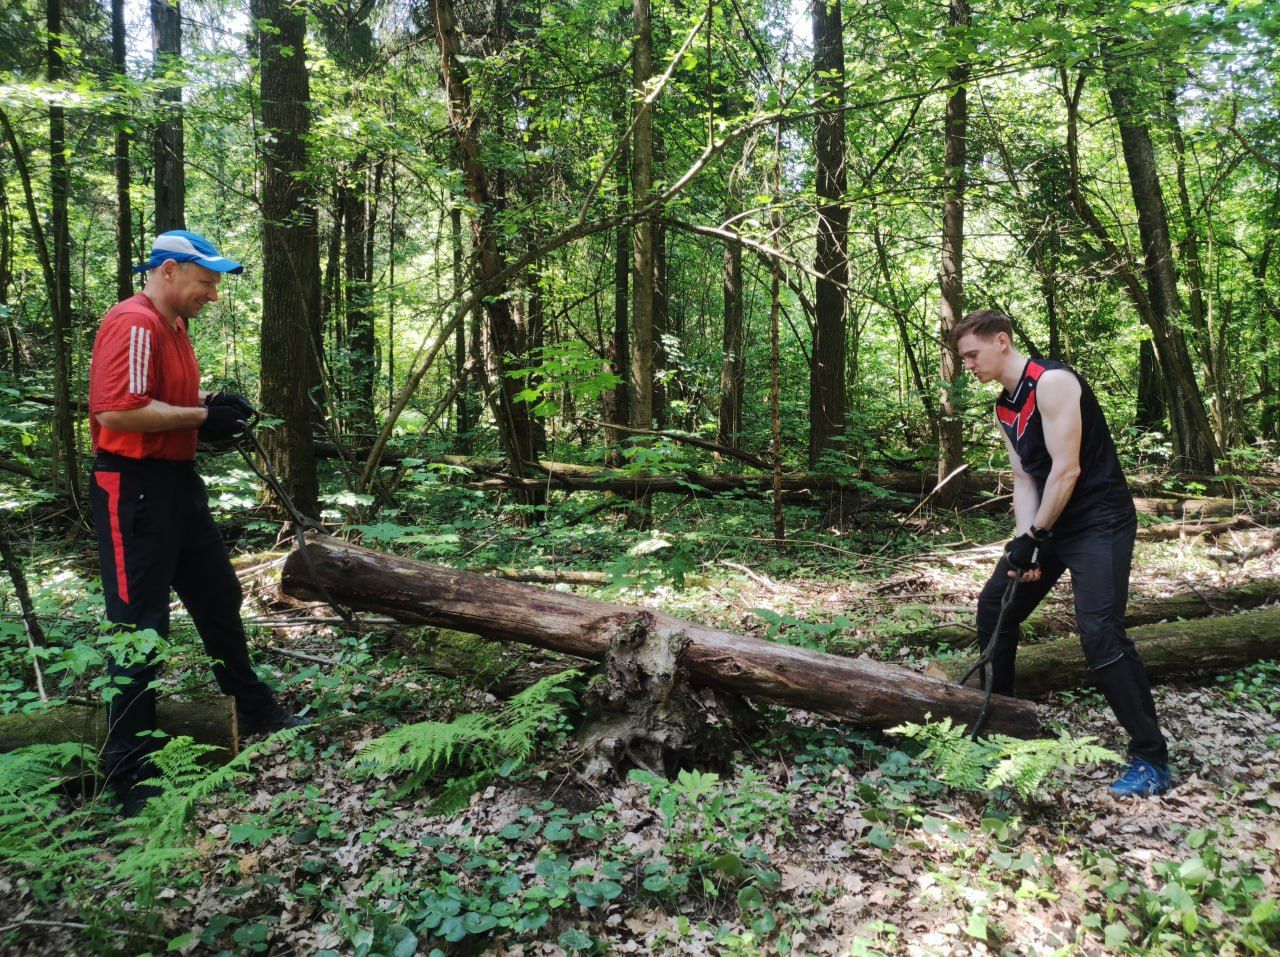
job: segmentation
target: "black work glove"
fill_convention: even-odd
[[[1042,543],[1028,533],[1024,533],[1010,541],[1005,550],[1005,559],[1012,568],[1021,572],[1030,571],[1039,568],[1040,550]]]
[[[218,442],[236,438],[244,434],[247,424],[247,417],[228,405],[210,405],[207,410],[207,418],[199,429],[199,440],[205,442]]]
[[[204,405],[209,408],[224,406],[235,410],[239,417],[247,421],[258,412],[245,396],[234,392],[226,391],[219,391],[207,395],[204,401]]]

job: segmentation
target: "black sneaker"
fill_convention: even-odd
[[[147,802],[163,793],[163,788],[155,784],[139,783],[136,776],[128,783],[122,783],[118,786],[109,784],[107,791],[108,799],[121,818],[133,818],[142,812]]]
[[[312,721],[299,715],[293,714],[277,703],[273,703],[267,711],[260,714],[243,713],[238,716],[238,723],[241,734],[246,737],[262,734],[272,734],[280,731],[309,725]]]

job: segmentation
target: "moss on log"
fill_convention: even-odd
[[[1136,643],[1153,681],[1157,682],[1198,673],[1219,673],[1233,670],[1261,660],[1280,658],[1280,609],[1198,620],[1149,625],[1129,630],[1129,635]],[[1085,662],[1077,638],[1066,638],[1038,644],[1022,645],[1018,653],[1014,692],[1018,698],[1036,698],[1052,692],[1094,686],[1093,672]],[[956,680],[968,670],[969,660],[948,660],[931,663],[929,673]]]
[[[64,705],[36,713],[0,715],[0,753],[34,744],[79,743],[84,745],[87,753],[98,754],[106,739],[106,708],[78,705]],[[163,699],[157,707],[158,727],[171,737],[186,735],[192,737],[196,743],[213,745],[225,750],[216,755],[222,761],[228,760],[239,752],[239,738],[233,698],[220,696],[206,699],[192,700]]]

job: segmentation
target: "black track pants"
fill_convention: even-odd
[[[1138,651],[1123,629],[1130,569],[1136,532],[1136,515],[1113,520],[1104,520],[1082,530],[1054,536],[1040,548],[1041,579],[1033,582],[1021,582],[1004,620],[992,667],[994,692],[1012,695],[1020,626],[1065,572],[1070,569],[1078,631],[1084,655],[1113,711],[1131,738],[1129,750],[1162,765],[1167,763],[1167,747],[1158,725],[1146,673]],[[1007,563],[1002,557],[979,597],[977,620],[978,637],[985,647],[998,619],[1001,600],[1009,580]]]
[[[264,714],[275,702],[271,691],[256,675],[250,664],[240,610],[243,593],[208,508],[207,491],[193,463],[137,460],[101,453],[95,461],[91,485],[91,501],[97,538],[108,622],[135,630],[152,629],[164,638],[169,634],[170,591],[174,589],[190,615],[214,665],[214,675],[222,692],[235,697],[241,713]],[[160,665],[153,655],[132,663],[111,661],[107,669],[117,691],[108,705],[108,734],[101,767],[109,785],[125,787],[141,773],[146,776],[145,760],[158,743],[145,733],[156,728],[156,692],[151,686]]]

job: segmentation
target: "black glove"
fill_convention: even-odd
[[[1027,532],[1010,541],[1005,550],[1005,559],[1013,569],[1024,572],[1039,569],[1039,551],[1042,543]]]
[[[236,438],[244,434],[247,424],[247,417],[228,405],[210,405],[207,410],[207,418],[199,429],[199,440],[205,442],[218,442]]]
[[[247,398],[240,394],[228,391],[219,391],[207,395],[204,401],[204,405],[209,408],[221,406],[229,407],[237,413],[238,417],[247,420],[253,417],[257,412],[256,408],[251,404]]]

